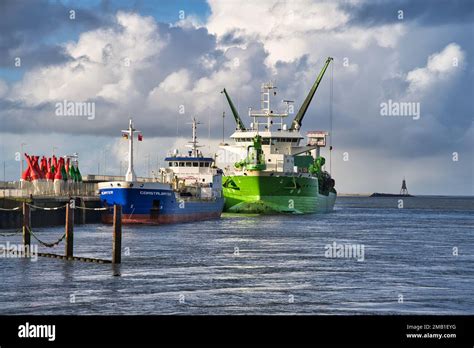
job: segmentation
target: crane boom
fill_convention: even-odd
[[[291,124],[290,130],[296,130],[301,127],[302,121],[316,91],[320,83],[329,64],[333,59],[332,57],[328,57],[324,65],[310,91],[303,103],[297,114]]]
[[[223,93],[224,93],[228,102],[232,112],[237,125],[238,129],[244,131],[246,130],[246,128],[239,115],[232,101],[225,88],[220,92]]]

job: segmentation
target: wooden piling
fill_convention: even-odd
[[[65,254],[66,258],[72,258],[73,256],[73,248],[74,238],[73,234],[74,216],[74,212],[72,208],[70,206],[70,202],[68,202],[66,206],[66,211],[65,232],[66,236],[65,237]]]
[[[122,212],[122,206],[116,204],[114,205],[113,228],[113,248],[112,263],[117,264],[121,263],[121,252],[122,230],[122,222],[121,218]]]
[[[30,206],[26,203],[28,202],[23,202],[23,241],[24,251],[25,255],[29,254],[31,241],[30,230],[31,226],[30,221]]]

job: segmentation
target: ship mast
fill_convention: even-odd
[[[199,153],[198,148],[202,146],[196,145],[198,144],[197,137],[197,125],[202,123],[197,121],[195,117],[193,117],[192,126],[192,141],[188,143],[190,143],[191,144],[186,146],[189,147],[192,149],[192,156],[194,157],[198,157]]]
[[[133,158],[133,141],[134,133],[138,133],[141,137],[141,131],[137,131],[135,128],[134,130],[132,120],[131,118],[129,121],[129,126],[128,130],[122,130],[122,136],[127,138],[129,142],[128,163],[128,167],[125,178],[125,181],[130,182],[136,181],[137,177],[134,171]]]
[[[266,127],[269,132],[271,127],[274,123],[272,118],[280,117],[280,129],[284,128],[283,127],[283,118],[288,116],[288,113],[275,113],[271,108],[271,104],[270,100],[271,96],[271,92],[273,91],[273,95],[276,95],[276,91],[277,87],[271,82],[263,83],[261,87],[261,110],[252,110],[252,108],[249,108],[249,117],[253,118],[252,128],[258,132],[259,128],[259,124],[258,118],[267,118]],[[285,101],[288,105],[293,101]]]

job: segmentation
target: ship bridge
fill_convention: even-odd
[[[168,182],[170,183],[177,179],[180,180],[185,181],[189,184],[198,184],[201,186],[208,183],[217,188],[219,187],[217,180],[220,181],[219,171],[214,164],[215,160],[211,157],[204,157],[202,153],[198,148],[200,147],[197,140],[197,125],[201,124],[193,117],[192,127],[193,131],[193,137],[186,147],[191,149],[184,153],[180,153],[178,149],[175,149],[173,153],[165,157],[166,167],[160,169],[163,182]]]
[[[210,168],[215,159],[208,157],[191,157],[175,156],[173,157],[166,157],[164,161],[168,162],[168,167],[172,167],[174,171],[179,171],[183,168],[194,168],[193,172],[201,172],[203,168]],[[196,169],[200,167],[202,169]]]

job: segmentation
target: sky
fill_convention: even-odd
[[[474,136],[473,125],[474,103],[474,2],[468,0],[438,1],[375,1],[245,0],[115,1],[1,0],[0,5],[0,167],[0,180],[18,180],[20,173],[19,150],[36,155],[63,155],[78,152],[82,174],[123,174],[128,149],[120,134],[132,116],[136,127],[143,132],[144,142],[137,143],[135,157],[137,175],[142,176],[164,164],[163,158],[176,147],[182,149],[191,135],[190,120],[195,116],[201,123],[198,136],[205,153],[215,154],[222,166],[234,160],[219,149],[218,145],[222,140],[222,113],[226,112],[224,123],[226,139],[232,134],[235,124],[221,91],[225,87],[248,125],[247,107],[259,107],[261,82],[273,81],[278,87],[274,108],[281,108],[283,99],[294,100],[297,111],[328,56],[334,58],[308,110],[302,126],[302,133],[313,130],[331,130],[332,153],[322,150],[340,193],[398,192],[404,177],[411,194],[474,195]],[[94,117],[57,115],[58,102],[88,103],[94,106]],[[392,116],[400,105],[411,105],[404,116]]]

